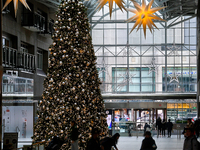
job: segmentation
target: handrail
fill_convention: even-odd
[[[36,12],[33,13],[39,16],[44,19],[46,18],[40,14]]]
[[[15,51],[16,51],[18,50],[4,45],[3,44],[3,49],[4,47],[7,48],[11,49]]]
[[[2,46],[3,48],[3,64],[5,67],[18,68],[23,68],[29,70],[34,71],[36,67],[35,66],[36,59],[36,55],[30,54],[31,53],[21,52],[16,49],[6,46]]]

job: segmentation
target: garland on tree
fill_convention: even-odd
[[[96,59],[93,48],[92,41],[89,31],[90,31],[90,27],[87,16],[86,9],[81,1],[77,0],[62,0],[58,10],[54,27],[55,31],[54,35],[52,36],[53,42],[49,49],[50,53],[49,58],[49,67],[47,71],[47,77],[44,81],[44,90],[42,98],[39,103],[38,118],[37,122],[34,126],[34,131],[33,140],[36,141],[47,140],[45,141],[51,140],[54,135],[64,139],[70,133],[70,120],[75,120],[79,131],[79,150],[85,150],[87,142],[91,136],[92,127],[98,127],[101,131],[101,138],[104,138],[108,132],[106,119],[105,106],[101,95],[100,86],[101,83],[98,77],[98,72],[96,66]],[[61,149],[70,149],[70,142],[67,142],[66,145],[61,147]]]

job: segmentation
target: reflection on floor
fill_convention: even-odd
[[[177,135],[172,135],[171,139],[166,136],[159,136],[158,139],[156,135],[154,135],[153,138],[156,142],[158,148],[156,149],[161,150],[182,150],[183,148],[184,137],[182,135],[181,139],[177,139]],[[138,138],[135,136],[131,136],[133,137],[120,137],[119,141],[117,145],[119,150],[140,150],[142,141],[145,138],[140,136]]]

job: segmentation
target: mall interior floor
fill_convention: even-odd
[[[180,138],[179,140],[179,135],[177,139],[177,135],[172,135],[171,138],[169,138],[166,136],[159,136],[157,139],[157,135],[154,135],[153,138],[156,142],[158,148],[156,149],[159,150],[182,150],[183,148],[184,138],[182,134]],[[141,136],[136,137],[138,136],[127,137],[129,136],[123,137],[125,136],[121,136],[119,139],[117,146],[119,150],[140,150],[142,141],[145,138]],[[23,147],[23,145],[31,145],[31,139],[26,139],[26,141],[24,141],[24,139],[19,139],[18,149],[19,147]],[[198,140],[200,141],[200,137]],[[21,141],[23,140],[23,142]]]
[[[172,135],[171,139],[166,136],[159,136],[158,139],[156,135],[152,137],[156,142],[158,148],[156,149],[159,150],[182,150],[183,148],[184,138],[182,135],[181,139],[177,139],[177,135]],[[141,136],[137,138],[136,136],[131,136],[133,137],[120,137],[119,141],[118,142],[117,146],[119,150],[140,150],[142,141],[145,138]]]

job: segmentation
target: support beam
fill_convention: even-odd
[[[114,99],[122,99],[120,100],[127,99],[147,99],[158,100],[175,99],[196,99],[196,93],[160,93],[156,94],[158,93],[142,94],[143,93],[139,94],[116,94],[110,93],[112,94],[102,94],[102,96],[104,100],[107,99],[113,100]]]
[[[198,1],[197,17],[197,113],[199,119],[200,116],[200,2]]]
[[[2,84],[2,77],[3,73],[2,60],[3,57],[2,56],[3,52],[2,54],[2,23],[3,25],[2,20],[2,0],[0,3],[0,144],[1,144],[0,146],[0,150],[2,149],[2,90],[1,86],[2,88],[1,82]]]
[[[167,28],[169,28],[176,25],[191,19],[197,16],[195,15],[192,16],[188,18],[175,23],[170,25],[171,26],[167,26]]]

